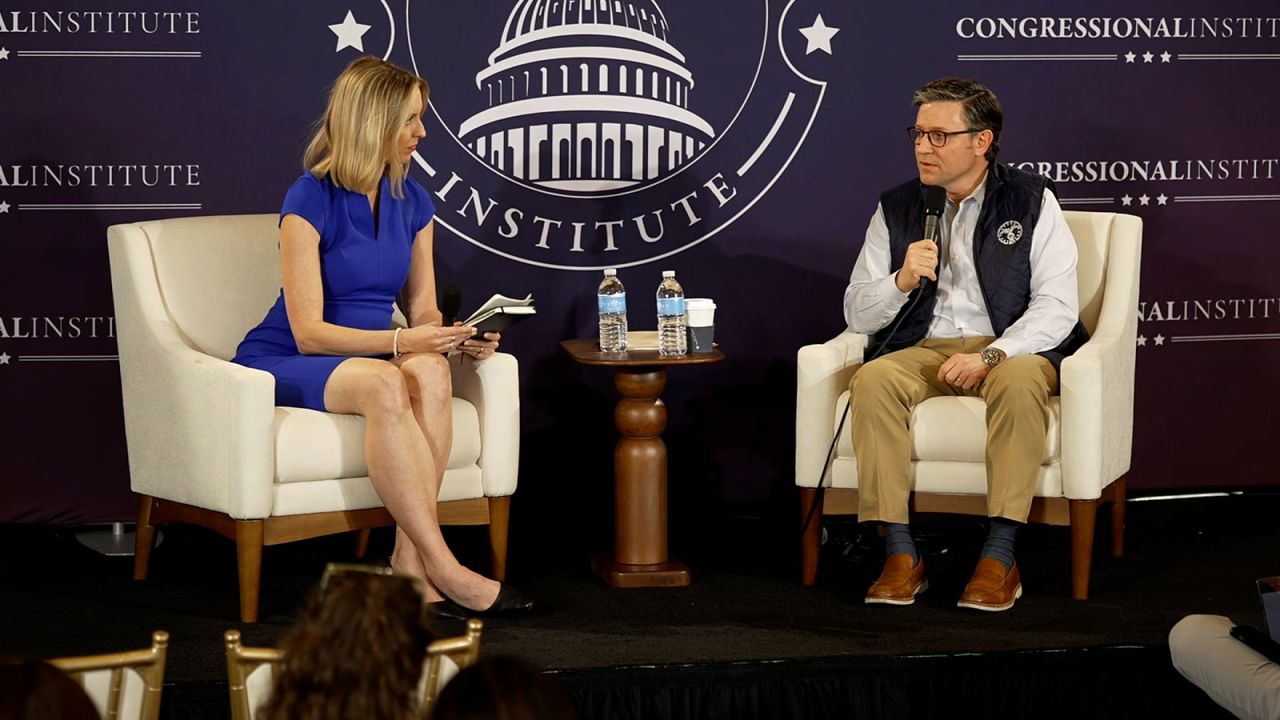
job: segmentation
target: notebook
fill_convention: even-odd
[[[1272,641],[1280,643],[1280,576],[1258,579],[1257,586],[1264,619],[1264,628],[1268,636]]]
[[[1230,635],[1273,662],[1280,664],[1280,577],[1271,577],[1257,580],[1257,587],[1262,608],[1265,632],[1260,632],[1251,626],[1238,625],[1230,629]]]

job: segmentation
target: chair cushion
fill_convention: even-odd
[[[967,462],[915,461],[909,467],[911,489],[917,492],[958,495],[986,495],[987,485],[985,464]],[[1062,473],[1060,463],[1041,465],[1035,481],[1033,493],[1035,497],[1063,498]],[[858,489],[857,462],[853,457],[840,456],[833,461],[829,475],[823,480],[827,487]]]
[[[384,507],[368,476],[302,482],[278,483],[273,486],[272,516],[283,516],[327,512],[337,508],[348,510]],[[443,502],[486,497],[481,468],[473,464],[458,468],[447,470],[444,476],[437,500]]]
[[[303,408],[277,407],[275,411],[276,448],[276,483],[288,483],[360,477],[368,476],[368,471],[363,448],[365,420],[362,416],[327,413]],[[469,401],[454,397],[452,401],[453,415],[453,443],[447,470],[476,464],[481,450],[479,417],[475,408]]]
[[[938,397],[929,399],[917,406],[911,415],[912,459],[918,461],[962,462],[985,463],[986,436],[987,432],[985,417],[986,405],[980,398],[964,397]],[[1045,452],[1041,462],[1049,464],[1058,461],[1060,446],[1060,398],[1054,395],[1049,402],[1050,419],[1047,430]],[[837,448],[837,457],[853,457],[852,437],[847,420]],[[845,390],[836,401],[836,421],[837,425],[848,400],[849,392]]]

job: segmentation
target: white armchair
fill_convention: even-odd
[[[1092,338],[1060,366],[1060,396],[1051,398],[1048,441],[1028,521],[1071,527],[1072,597],[1087,599],[1096,512],[1100,504],[1112,503],[1112,556],[1123,554],[1125,479],[1131,460],[1138,293],[1142,222],[1132,215],[1069,211],[1064,213],[1079,248],[1078,280],[1081,317]],[[802,347],[798,354],[796,442],[796,482],[799,487],[802,519],[817,499],[820,503],[802,539],[802,579],[807,586],[816,582],[822,515],[856,515],[858,507],[857,461],[846,421],[819,499],[818,484],[833,436],[847,402],[849,380],[862,361],[869,337],[847,331],[826,343]],[[945,397],[926,400],[911,415],[912,456],[911,511],[986,515],[985,404],[979,397]]]
[[[363,418],[274,405],[274,380],[270,374],[228,362],[245,333],[260,321],[280,290],[277,215],[245,215],[177,219],[111,226],[108,237],[132,491],[140,495],[134,578],[146,578],[155,525],[175,521],[206,526],[237,542],[241,621],[257,621],[262,547],[352,530],[361,531],[359,549],[362,555],[371,528],[393,523],[370,483],[363,453]],[[494,576],[505,577],[510,497],[517,486],[519,427],[518,373],[515,357],[500,353],[480,363],[452,362],[454,442],[438,500],[441,524],[488,525]]]

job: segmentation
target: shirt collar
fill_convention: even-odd
[[[954,203],[948,198],[948,205],[954,205],[957,209],[965,203],[971,200],[975,202],[978,207],[981,207],[985,199],[987,180],[990,173],[989,167],[984,173],[980,181],[970,195],[963,199],[958,203]]]

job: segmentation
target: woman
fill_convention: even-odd
[[[260,715],[267,720],[338,720],[344,718],[363,718],[369,720],[411,720],[420,716],[418,690],[429,643],[436,637],[419,592],[410,578],[360,572],[327,572],[321,584],[311,595],[281,645],[285,659],[274,680],[271,694]]]
[[[239,346],[234,362],[269,372],[276,378],[276,404],[366,417],[365,455],[373,487],[397,522],[393,569],[426,579],[428,601],[450,599],[472,612],[505,613],[526,611],[531,605],[513,590],[461,566],[444,541],[436,513],[437,497],[452,445],[451,379],[445,353],[457,349],[479,363],[495,353],[500,337],[495,332],[478,339],[470,326],[443,327],[437,306],[433,262],[434,207],[427,192],[408,175],[407,165],[425,130],[421,119],[429,92],[425,80],[374,57],[361,57],[345,69],[333,86],[326,112],[304,155],[305,173],[287,192],[281,213],[280,238],[283,290],[275,305]],[[410,325],[391,330],[392,308],[398,294]]]

